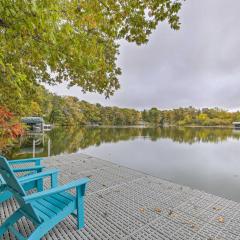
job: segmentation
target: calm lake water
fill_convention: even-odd
[[[77,152],[84,153],[102,158],[121,165],[181,184],[202,190],[240,202],[240,131],[229,129],[195,128],[92,128],[82,127],[80,128],[56,128],[49,132],[42,135],[32,135],[20,140],[20,143],[10,150],[8,154],[8,158],[19,158],[32,157],[33,151],[33,138],[35,142],[35,155],[40,156],[57,155]]]

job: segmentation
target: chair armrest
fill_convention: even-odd
[[[46,168],[42,166],[33,166],[31,167],[17,168],[12,168],[13,172],[16,173],[22,172],[35,171],[39,172],[42,171],[43,168]]]
[[[64,185],[41,192],[35,193],[28,196],[24,197],[23,198],[26,203],[29,203],[45,197],[56,194],[58,193],[67,191],[71,189],[76,188],[80,186],[84,185],[89,182],[89,179],[87,178],[84,178],[74,181],[71,182],[65,185]]]
[[[18,179],[22,184],[25,183],[32,181],[33,181],[47,177],[51,176],[55,174],[58,174],[59,170],[57,169],[52,169],[39,173],[34,174],[21,177]]]
[[[22,186],[25,186],[32,182],[37,181],[41,181],[41,190],[39,191],[43,191],[43,179],[47,177],[50,177],[51,179],[51,188],[53,188],[57,187],[58,183],[58,174],[59,170],[57,169],[50,169],[50,170],[43,172],[30,175],[22,177],[19,178],[19,182],[20,182]]]
[[[36,166],[40,165],[40,164],[43,159],[41,158],[28,158],[30,159],[26,159],[12,160],[8,160],[8,163],[12,165],[12,164],[16,164],[31,163],[35,163]]]

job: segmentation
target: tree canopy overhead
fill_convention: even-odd
[[[157,26],[159,22],[166,20],[173,29],[178,30],[180,25],[178,14],[183,0],[73,0],[17,0],[2,0],[0,6],[0,104],[7,101],[10,95],[13,102],[18,103],[29,98],[35,83],[43,82],[54,84],[66,81],[69,86],[80,86],[83,91],[94,91],[103,94],[107,97],[113,94],[115,90],[119,88],[118,76],[122,73],[116,63],[119,48],[118,40],[123,39],[140,45],[147,42],[150,34]]]

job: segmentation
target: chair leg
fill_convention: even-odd
[[[10,217],[8,217],[5,221],[0,227],[0,238],[1,238],[3,234],[7,231],[9,227],[14,225],[14,223],[15,223],[23,216],[21,212],[20,213],[20,209],[17,210],[17,211],[13,213]]]
[[[83,203],[84,205],[83,197],[80,197],[78,200],[77,215],[77,228],[80,229],[84,227],[84,208]]]
[[[77,228],[80,229],[84,227],[84,199],[83,199],[85,191],[85,185],[84,185],[82,186],[81,186],[76,189],[77,191]]]

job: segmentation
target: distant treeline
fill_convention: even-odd
[[[217,108],[210,108],[196,109],[192,107],[186,108],[181,108],[169,110],[160,110],[156,108],[153,108],[149,110],[144,110],[142,113],[142,120],[149,123],[156,125],[168,125],[189,126],[227,126],[232,124],[232,122],[240,120],[240,111],[234,112],[230,112]]]
[[[86,125],[90,124],[95,125],[136,125],[140,124],[165,126],[172,125],[177,125],[184,126],[188,125],[209,126],[222,126],[231,125],[233,121],[240,121],[240,112],[230,112],[217,108],[204,108],[200,110],[192,107],[169,110],[160,110],[156,108],[151,108],[150,110],[138,111],[133,109],[114,107],[105,107],[99,104],[91,104],[85,101],[80,101],[77,97],[64,96],[58,96],[48,91],[42,86],[37,86],[25,101],[19,102],[6,101],[0,102],[0,105],[5,107],[19,117],[28,116],[43,116],[46,122],[52,123],[58,125]]]
[[[78,98],[69,96],[59,96],[48,91],[42,86],[39,86],[34,88],[33,92],[29,93],[29,97],[26,97],[24,101],[11,101],[11,99],[8,101],[1,101],[0,97],[0,106],[4,107],[15,114],[15,116],[21,117],[30,116],[42,116],[46,122],[51,123],[58,125],[86,125],[90,124],[103,125],[133,125],[137,124],[141,119],[141,113],[138,111],[133,109],[113,107],[104,107],[99,104],[91,104],[85,101],[78,100]]]

